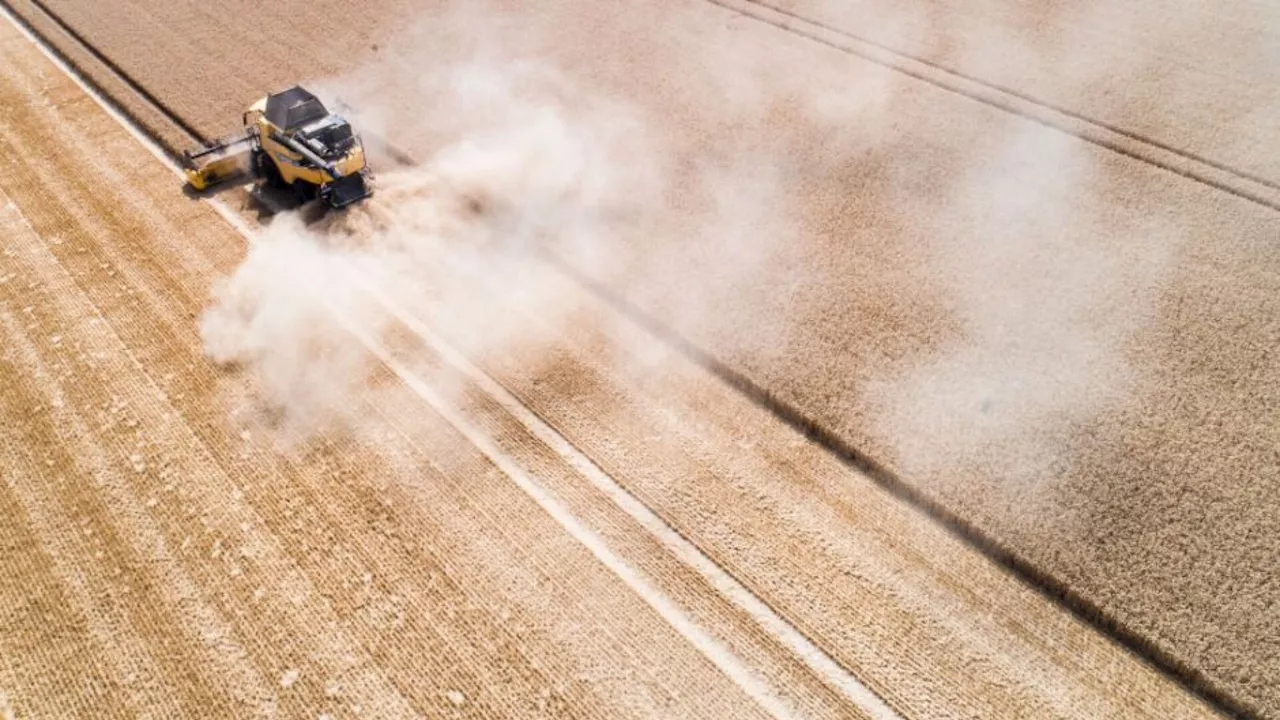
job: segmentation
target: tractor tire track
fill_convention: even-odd
[[[567,303],[584,309],[572,341],[561,340],[552,354],[535,363],[517,355],[486,357],[485,370],[524,406],[747,589],[907,716],[947,713],[988,716],[1003,714],[1074,717],[1085,708],[1098,715],[1173,717],[1204,710],[1165,694],[1172,684],[1132,659],[1131,687],[1117,693],[1112,653],[1125,654],[1030,590],[955,553],[964,545],[902,505],[858,489],[870,482],[797,434],[781,433],[710,372],[676,356],[665,359],[660,377],[606,357],[640,357],[655,339],[642,328],[593,305],[586,290]],[[475,303],[495,302],[502,279],[475,277]],[[535,328],[545,320],[497,300],[494,314],[513,313]],[[835,590],[819,608],[802,589],[815,586]],[[1002,610],[992,618],[953,612],[957,605]],[[448,317],[441,307],[432,317]]]

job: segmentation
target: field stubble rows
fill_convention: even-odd
[[[992,593],[1011,593],[1008,608],[1011,617],[1026,612],[1028,605],[1040,608],[1037,612],[1046,613],[1054,619],[1048,622],[1059,629],[1054,631],[1053,638],[1059,632],[1065,633],[1092,650],[1101,666],[1093,665],[1078,666],[1078,660],[1070,660],[1058,654],[1058,639],[1037,640],[1035,632],[1028,636],[1016,633],[999,641],[993,640],[995,636],[1011,627],[1040,627],[1037,623],[1044,622],[1043,618],[1034,623],[1010,619],[1009,624],[997,623],[1000,628],[982,624],[980,631],[964,625],[973,619],[960,620],[962,626],[956,627],[957,615],[949,612],[937,616],[935,620],[937,624],[921,637],[922,641],[936,640],[940,637],[948,638],[947,643],[958,643],[961,648],[969,645],[976,655],[971,657],[965,655],[965,651],[958,652],[955,646],[944,646],[941,651],[929,654],[925,661],[920,660],[915,647],[904,646],[899,637],[889,630],[893,624],[884,625],[884,618],[872,617],[869,625],[846,622],[849,618],[815,611],[810,607],[812,602],[812,589],[816,585],[794,584],[781,578],[792,578],[794,574],[805,576],[812,574],[814,583],[831,583],[834,579],[827,574],[834,568],[847,568],[859,562],[868,563],[871,558],[883,557],[885,553],[906,552],[910,559],[903,561],[915,565],[923,563],[930,567],[929,573],[945,572],[946,567],[933,564],[929,559],[937,554],[933,547],[924,552],[888,548],[892,545],[906,545],[901,542],[886,544],[884,539],[868,540],[875,548],[874,552],[869,552],[864,548],[850,548],[846,546],[830,560],[831,566],[823,565],[821,573],[817,565],[804,564],[799,567],[785,563],[785,551],[782,558],[758,557],[759,548],[744,545],[740,539],[744,537],[761,537],[774,535],[785,536],[784,529],[803,527],[804,519],[789,509],[814,500],[810,497],[788,497],[781,501],[766,499],[761,500],[769,510],[758,517],[745,512],[741,517],[729,518],[733,528],[724,527],[725,517],[714,513],[699,515],[698,508],[721,507],[726,504],[741,503],[744,497],[758,496],[761,491],[760,487],[741,478],[751,477],[754,472],[761,472],[763,468],[769,468],[768,472],[780,472],[776,469],[780,463],[788,474],[792,472],[789,461],[784,463],[757,458],[751,463],[741,460],[730,462],[728,454],[713,449],[723,447],[731,438],[740,437],[737,432],[720,430],[712,433],[710,439],[703,437],[700,441],[706,445],[700,449],[695,448],[688,451],[695,456],[701,452],[704,456],[702,463],[715,467],[722,463],[729,463],[729,467],[723,467],[718,471],[697,470],[702,464],[696,464],[686,473],[673,473],[672,468],[680,466],[681,456],[671,457],[665,456],[650,460],[654,469],[652,474],[636,475],[627,484],[634,488],[637,495],[644,498],[655,507],[660,508],[663,516],[669,518],[692,537],[702,538],[698,543],[728,566],[733,568],[740,577],[749,578],[748,583],[761,594],[776,598],[781,606],[790,608],[785,614],[800,627],[807,629],[813,637],[820,638],[821,644],[832,652],[848,666],[856,668],[860,677],[865,677],[867,682],[880,693],[891,699],[895,706],[910,709],[910,714],[939,712],[961,714],[970,711],[984,714],[1004,710],[1024,712],[1055,713],[1069,715],[1070,705],[1055,704],[1064,702],[1055,689],[1041,686],[1043,675],[1034,674],[1021,674],[1020,666],[1011,664],[1016,657],[1024,661],[1033,657],[1041,657],[1041,661],[1032,661],[1031,667],[1038,667],[1043,672],[1052,672],[1052,668],[1057,667],[1061,670],[1064,664],[1075,669],[1066,672],[1071,679],[1063,679],[1064,683],[1081,683],[1080,694],[1065,702],[1094,703],[1091,707],[1116,709],[1115,703],[1121,703],[1125,710],[1115,710],[1126,714],[1146,711],[1157,716],[1166,716],[1189,710],[1192,706],[1183,704],[1186,699],[1180,699],[1177,693],[1168,696],[1167,681],[1157,678],[1144,668],[1135,669],[1126,664],[1132,660],[1116,661],[1125,656],[1090,634],[1088,630],[1065,618],[1056,610],[1046,604],[1043,598],[1035,597],[1011,584],[1008,579],[996,573],[985,576],[992,585],[978,591],[966,589],[964,596],[970,605],[985,604],[991,602]],[[601,402],[591,404],[597,411],[604,403],[604,398],[614,403],[619,397],[619,390],[607,386],[618,380],[606,377],[606,389],[602,391],[589,391],[577,386],[585,378],[591,378],[594,374],[579,365],[577,372],[569,372],[562,369],[548,378],[531,378],[520,374],[522,370],[527,371],[527,367],[518,366],[493,370],[496,376],[506,378],[512,387],[537,387],[542,394],[521,394],[527,402],[545,416],[559,418],[556,424],[579,445],[584,448],[593,448],[592,457],[606,466],[609,472],[624,478],[635,472],[637,448],[619,455],[619,450],[608,442],[601,443],[601,437],[618,437],[615,433],[592,434],[600,433],[598,425],[591,431],[592,423],[598,423],[600,418],[590,411],[578,410],[575,415],[567,410],[574,405],[565,402],[565,397],[579,397],[584,396],[601,398]],[[198,358],[198,346],[191,338],[192,320],[200,305],[200,292],[193,289],[178,293],[178,297],[184,297],[182,310],[163,321],[155,319],[147,321],[155,328],[180,337],[184,332],[187,336],[186,369],[193,369],[201,362]],[[953,608],[957,601],[955,596],[937,589],[930,589],[913,586],[897,593],[891,592],[886,594],[902,602],[903,607],[911,606],[909,600],[916,602],[921,598],[934,597],[937,605],[922,607],[913,607],[907,612],[940,613],[943,608]],[[219,271],[224,272],[234,264],[234,256],[242,247],[232,243],[227,243],[221,247],[210,251],[220,254],[217,262],[210,263],[191,272],[193,288],[205,287]],[[1119,662],[1137,674],[1132,690],[1117,697],[1113,686],[1101,687],[1091,675],[1097,673],[1096,677],[1107,677],[1108,673],[1100,671],[1099,667],[1110,667],[1112,662]],[[216,427],[218,422],[215,409],[219,398],[206,396],[193,400],[186,400],[186,393],[179,392],[186,402],[191,402],[189,413],[197,427]],[[868,574],[862,575],[858,570],[852,573],[853,580],[844,580],[855,584],[847,589],[849,597],[856,597],[859,591],[857,584],[867,582],[868,577],[878,578],[868,587],[875,587],[874,597],[885,597],[885,589],[879,583],[902,581],[896,573],[888,573],[887,580],[883,568],[877,570],[873,567],[860,571]],[[340,477],[365,477],[366,468],[344,464],[329,454],[322,460],[316,460],[316,469],[301,473],[303,478],[310,477],[307,472],[315,474],[338,471]],[[970,662],[979,657],[979,665],[998,657],[1005,658],[990,669],[990,685],[972,682],[972,667],[967,668],[970,674],[965,676],[965,664],[956,658],[969,657]],[[827,500],[838,509],[833,511],[829,505],[825,512],[835,512],[834,517],[844,516],[844,522],[851,522],[860,516],[847,510],[837,510],[845,503],[852,502],[848,496],[848,484],[834,483],[835,488],[828,487],[826,491],[834,493],[834,500]],[[954,545],[954,540],[943,536],[935,529],[929,529],[926,522],[917,519],[911,522],[921,523],[917,531],[933,538],[928,543],[952,544],[952,551],[968,558],[968,562],[977,563],[976,567],[985,567],[981,559]],[[623,429],[614,432],[634,433],[630,437],[640,437],[639,433],[651,432],[651,427],[635,420],[625,412],[606,414],[609,419],[620,418]],[[830,543],[832,535],[843,535],[848,528],[839,522],[831,521],[835,524],[806,529],[816,534],[818,547],[825,547],[825,543]],[[730,490],[725,490],[718,484],[707,484],[705,491],[702,484],[664,484],[663,479],[682,478],[691,476],[717,478],[717,482],[726,482],[737,478],[738,485],[729,484]],[[419,432],[417,422],[423,418],[415,416],[411,408],[399,408],[394,417],[387,417],[387,423],[406,422],[409,429],[400,429],[401,434]],[[808,689],[797,689],[797,693],[808,698],[804,702],[813,704],[805,707],[822,707],[824,703],[832,701],[829,694],[816,685]],[[636,415],[648,418],[651,423],[661,422],[662,413],[654,416],[650,398],[629,406]],[[310,518],[319,526],[330,525],[347,516],[349,506],[341,506],[331,515],[314,515]],[[697,412],[713,412],[712,416],[723,411],[715,409],[736,401],[722,393],[706,406],[697,408]],[[667,388],[658,388],[665,391],[666,403],[688,403],[681,399],[687,392],[691,398],[699,394],[683,387],[679,393]],[[1004,653],[992,652],[988,646],[990,642],[1011,642],[1019,649]],[[209,117],[201,121],[208,127],[213,127],[215,122],[223,122],[224,118],[212,119],[222,108],[204,106],[204,112],[209,113]],[[174,262],[191,262],[189,258],[184,261],[183,257],[189,254],[182,249],[170,247],[167,251],[172,254]],[[532,452],[530,463],[549,462],[546,458],[537,460],[537,453],[547,453],[545,448],[538,449],[536,442],[526,452]],[[796,481],[799,487],[820,487],[825,484],[819,479],[810,478]],[[911,514],[909,510],[897,507],[892,501],[881,499],[891,510],[882,510],[878,512]],[[135,342],[144,349],[149,342],[142,335],[134,335],[125,341],[131,348]],[[312,492],[314,497],[324,497],[332,488],[326,484],[318,484]],[[931,576],[919,581],[926,583],[941,582],[944,587],[950,587],[958,580],[954,577],[942,582]],[[232,442],[223,441],[220,451],[225,457],[233,457]],[[442,536],[433,536],[416,547],[426,547],[438,542],[445,543]],[[778,663],[772,667],[782,668],[779,672],[786,673],[787,660],[776,657],[769,662]],[[277,65],[275,71],[285,74],[299,70],[288,67],[287,63]],[[823,472],[839,472],[847,481],[848,469],[826,467]],[[174,301],[165,299],[167,292],[162,292],[148,298],[162,303]],[[900,515],[898,519],[885,525],[892,532],[900,531]],[[701,610],[705,619],[726,611],[722,608],[718,610]],[[426,703],[430,700],[423,696],[406,697],[407,702]],[[458,552],[465,552],[465,543],[459,544],[455,541],[454,546],[442,545]],[[794,547],[802,547],[815,541],[812,537],[796,541]],[[459,492],[477,492],[475,488],[465,487],[460,480],[456,486]],[[457,499],[450,496],[435,496],[434,503],[447,502]],[[325,542],[332,539],[324,535],[312,548],[325,547]],[[747,639],[742,648],[760,647],[757,641]],[[412,673],[412,667],[401,666],[401,679],[408,677],[403,673]],[[405,450],[408,458],[418,457],[420,462],[427,458]],[[688,428],[672,428],[673,433],[688,433]],[[205,382],[211,387],[218,383],[208,375]],[[174,364],[175,361],[157,357],[156,362]],[[288,525],[279,532],[294,532],[293,525]],[[384,541],[371,537],[367,542],[375,545]],[[257,475],[259,483],[267,483],[266,475]],[[718,601],[704,598],[702,602],[710,602],[713,609]],[[679,520],[683,513],[694,512],[693,516]],[[848,608],[845,612],[856,614],[860,608]],[[469,467],[467,472],[482,472],[478,467]],[[656,391],[650,388],[646,397],[651,398]],[[557,382],[572,382],[571,386],[557,385]],[[776,428],[771,431],[785,435],[785,431]],[[714,387],[714,382],[704,378],[704,382]],[[655,556],[650,552],[640,556],[651,558]],[[587,428],[572,432],[566,428]],[[488,621],[483,621],[480,626],[488,628]],[[829,622],[834,622],[836,627],[825,627]],[[171,389],[162,386],[162,391],[168,393]],[[866,632],[868,636],[858,636],[858,632]],[[730,637],[740,637],[727,630]],[[874,612],[862,607],[861,612]],[[724,496],[717,496],[717,492],[726,492]],[[491,578],[480,583],[495,582]],[[911,668],[912,672],[904,672],[903,668]],[[689,497],[690,492],[696,493],[697,497]],[[786,456],[793,451],[787,450],[782,456]],[[238,110],[228,116],[233,117],[238,114]],[[309,482],[322,483],[317,478]],[[653,542],[636,540],[640,544]],[[645,484],[657,483],[653,488]],[[846,578],[850,577],[850,572],[844,572]],[[624,533],[612,538],[625,537]],[[196,369],[196,373],[209,372]],[[605,458],[618,458],[608,462]],[[277,502],[289,504],[279,498]],[[312,677],[308,672],[302,677]],[[406,694],[402,687],[401,692],[402,697]],[[581,507],[597,507],[587,504]],[[511,542],[523,542],[518,538]],[[155,250],[165,251],[161,246]],[[880,654],[879,649],[883,649],[885,654]],[[298,79],[294,75],[289,81]],[[388,463],[393,467],[399,463]],[[591,512],[605,512],[598,509]],[[120,157],[128,157],[122,152]],[[977,577],[985,577],[979,572]],[[680,361],[673,357],[672,362]],[[402,419],[399,412],[405,413]],[[426,455],[434,457],[433,452]],[[521,511],[513,509],[518,515]],[[609,523],[601,521],[607,527]],[[183,320],[182,313],[187,314]],[[229,92],[228,97],[235,94]],[[814,519],[809,522],[818,523]],[[204,249],[209,252],[209,246]],[[829,459],[822,461],[830,463]],[[416,503],[420,498],[414,498]],[[808,606],[808,611],[802,611]],[[372,518],[377,519],[376,513]],[[438,696],[434,701],[439,702]],[[554,476],[554,472],[547,475]],[[993,572],[988,568],[986,572]],[[903,653],[910,657],[903,657]],[[270,686],[269,682],[263,686]],[[537,379],[541,382],[532,382]]]

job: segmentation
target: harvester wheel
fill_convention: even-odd
[[[251,174],[254,179],[260,179],[264,177],[265,167],[264,168],[265,154],[266,153],[259,149],[254,151],[251,156]]]
[[[259,173],[267,186],[274,188],[280,187],[284,184],[282,175],[274,162],[270,158],[265,152],[258,156]]]
[[[293,184],[293,191],[296,201],[300,204],[304,204],[314,199],[318,194],[318,188],[314,185],[306,181],[298,179]]]

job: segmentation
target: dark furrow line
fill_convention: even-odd
[[[555,254],[544,250],[540,254],[553,266],[626,317],[668,344],[850,467],[864,473],[887,492],[917,508],[954,535],[1014,575],[1019,580],[1136,655],[1223,714],[1242,719],[1261,717],[1259,712],[1217,686],[1208,676],[1125,624],[1050,574],[905,481],[902,477],[786,401],[683,336]],[[45,8],[40,0],[30,0],[103,64],[192,137],[204,143],[204,138],[179,116],[125,74],[86,39],[69,28]],[[882,62],[808,33],[744,12],[722,0],[702,0],[847,53],[854,54],[929,83],[1038,122],[1045,122],[919,74]],[[84,76],[83,71],[46,39],[45,44],[104,98],[116,104],[99,84]],[[1141,161],[1184,175],[1144,157],[1107,146],[1065,128],[1055,128]],[[0,4],[36,37],[45,37],[11,7],[9,0],[0,0]],[[1280,205],[1261,201],[1233,189],[1221,187],[1225,191],[1280,211]],[[397,160],[415,164],[411,155],[387,143]],[[151,131],[135,115],[122,109],[122,114],[150,135]],[[1214,186],[1214,182],[1187,173],[1188,178]],[[169,144],[157,141],[170,152]]]
[[[541,255],[553,266],[586,288],[621,314],[680,351],[685,356],[738,391],[758,406],[772,414],[847,465],[863,473],[895,497],[919,509],[951,533],[1008,571],[1025,584],[1119,644],[1224,714],[1234,718],[1258,718],[1258,712],[1219,687],[1201,671],[1188,665],[1168,651],[1113,616],[1100,606],[1071,589],[1067,584],[1023,557],[925,493],[911,485],[894,471],[810,417],[803,411],[668,327],[603,284],[591,278],[567,261],[549,251],[541,251]]]
[[[1027,113],[1008,102],[974,93],[924,73],[878,58],[871,54],[830,40],[815,33],[745,11],[726,0],[702,0],[708,3],[761,23],[860,58],[941,89],[1064,133],[1104,149],[1196,182],[1275,211],[1280,212],[1280,202],[1190,169],[1181,168],[1106,139],[1092,136],[1061,122]],[[1014,90],[973,77],[836,28],[757,0],[741,0],[878,49],[987,88],[993,91],[1163,151],[1219,171],[1234,177],[1280,191],[1280,184],[1270,180],[1171,146],[1138,133],[1121,128],[1051,104]]]
[[[127,118],[132,124],[176,162],[181,159],[181,150],[177,148],[135,113],[114,97],[77,62],[59,48],[34,26],[30,20],[17,10],[9,0],[0,0],[0,7],[30,34],[43,40],[44,47],[59,58],[77,79],[89,87],[116,112]],[[169,117],[164,107],[154,100],[150,93],[139,86],[107,59],[81,36],[48,12],[38,0],[29,0],[38,9],[47,14],[52,21],[95,58],[99,60],[123,82],[137,92],[183,131],[202,142],[201,136],[177,116]]]
[[[40,0],[27,0],[125,84],[178,128],[201,144],[208,142],[209,138],[138,82],[63,20]],[[9,0],[0,0],[0,5],[31,34],[46,39],[45,46],[55,54],[70,68],[77,78],[90,87],[117,112],[123,115],[176,162],[181,161],[182,151],[153,130],[135,113],[116,100],[101,84],[96,81],[75,61],[51,42],[25,17],[14,8]],[[413,165],[414,161],[411,156],[380,135],[370,132],[364,132],[375,147],[380,147],[397,163],[403,166]]]
[[[97,60],[105,66],[132,90],[163,114],[168,120],[201,143],[207,142],[208,138],[180,115],[147,89],[70,25],[59,15],[48,7],[43,0],[27,0],[34,6],[61,30],[78,43]],[[13,9],[9,5],[8,0],[0,0],[12,13]],[[166,150],[171,149],[165,144]]]

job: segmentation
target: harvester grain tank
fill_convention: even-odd
[[[296,86],[280,92],[269,94],[253,104],[243,115],[244,133],[210,142],[197,150],[184,152],[183,163],[186,174],[193,188],[201,190],[233,178],[247,175],[270,186],[291,188],[300,201],[318,198],[332,208],[340,208],[370,196],[369,171],[362,141],[344,118],[329,111],[314,94]]]

